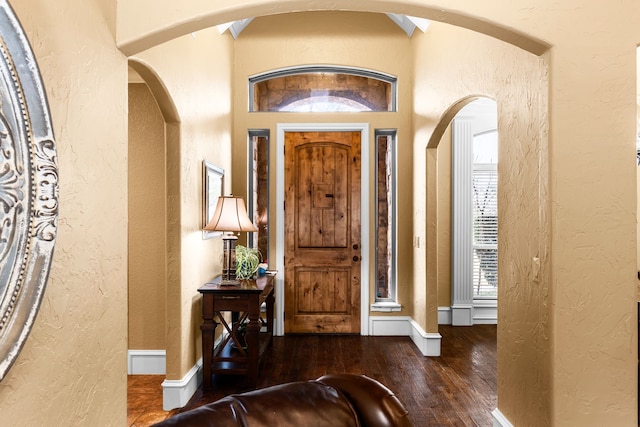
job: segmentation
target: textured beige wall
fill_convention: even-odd
[[[499,121],[500,147],[499,179],[500,239],[499,337],[499,381],[498,396],[500,410],[511,420],[536,420],[535,425],[545,425],[550,418],[549,337],[550,326],[547,311],[549,282],[547,276],[537,281],[532,278],[531,259],[540,255],[543,273],[548,267],[548,257],[544,254],[549,224],[538,213],[546,210],[545,175],[541,170],[547,155],[543,107],[546,93],[544,64],[539,58],[497,40],[465,30],[434,22],[426,34],[414,37],[416,72],[422,83],[416,86],[415,102],[416,152],[424,151],[427,139],[421,138],[436,121],[441,120],[440,114],[469,95],[483,95],[496,99],[501,113]],[[438,168],[445,161],[450,165],[450,132],[443,139],[442,153],[438,145]],[[438,237],[446,240],[451,227],[439,222]],[[522,400],[501,402],[516,387]],[[450,205],[442,208],[438,205],[438,214],[450,216]],[[417,176],[416,189],[424,185],[424,178]],[[438,286],[438,292],[444,288],[430,282],[427,287]],[[417,218],[417,227],[424,222],[424,218]],[[523,417],[515,417],[516,411],[520,411]],[[417,206],[425,202],[415,199]],[[464,57],[458,53],[466,49]],[[431,199],[427,198],[427,212]],[[531,230],[539,230],[538,236]],[[514,403],[514,411],[509,405]]]
[[[123,426],[126,422],[127,275],[127,129],[126,60],[114,46],[115,3],[111,1],[78,1],[13,0],[12,4],[27,33],[39,65],[48,98],[57,145],[60,179],[59,216],[58,233],[51,273],[39,314],[24,348],[8,375],[0,384],[0,424],[9,426],[76,425]]]
[[[451,257],[451,198],[452,178],[451,174],[452,170],[452,129],[450,125],[437,146],[438,156],[438,199],[437,203],[438,239],[438,249],[437,253],[438,267],[438,273],[437,282],[438,294],[437,298],[439,307],[450,307],[452,302],[451,273],[452,264]]]
[[[552,224],[551,249],[552,263],[550,296],[552,301],[553,395],[553,418],[558,424],[605,425],[630,425],[637,422],[637,345],[635,272],[636,246],[635,232],[636,202],[634,151],[635,141],[635,88],[638,9],[626,3],[615,8],[579,10],[572,33],[582,35],[579,39],[564,32],[556,39],[557,45],[549,52],[550,120],[550,192],[553,196],[550,217]]]
[[[438,251],[439,247],[438,216],[438,152],[436,148],[429,148],[425,151],[422,143],[414,143],[414,182],[418,184],[414,186],[414,195],[415,205],[413,221],[416,238],[424,241],[424,244],[415,246],[413,271],[414,275],[414,320],[428,333],[438,333],[438,327]],[[418,96],[422,95],[417,91]]]
[[[231,77],[232,39],[227,35],[221,37],[215,29],[207,29],[176,39],[137,55],[133,59],[147,66],[159,79],[176,109],[180,121],[169,126],[167,139],[168,215],[168,236],[170,248],[168,258],[166,337],[167,347],[167,380],[181,380],[201,356],[200,333],[201,314],[200,295],[196,289],[221,272],[222,243],[220,238],[203,240],[201,231],[202,193],[202,161],[205,159],[229,171],[231,167]],[[231,187],[231,175],[227,175],[224,182],[228,192]]]
[[[369,159],[374,159],[374,129],[398,129],[398,215],[410,215],[412,179],[411,168],[411,152],[408,148],[411,143],[411,115],[406,113],[411,110],[411,60],[410,39],[387,17],[379,14],[312,12],[256,18],[242,33],[235,43],[234,146],[233,193],[247,195],[247,129],[271,129],[270,157],[272,161],[271,174],[271,188],[275,191],[276,151],[276,123],[308,123],[312,122],[333,123],[370,123]],[[398,76],[398,113],[315,114],[295,113],[247,113],[248,87],[247,80],[249,76],[285,67],[312,64],[331,64],[369,69]],[[410,221],[399,221],[398,226],[398,302],[404,306],[400,315],[412,315],[411,256],[412,229]],[[363,171],[363,183],[374,182],[375,161],[371,160],[369,171]],[[371,284],[370,295],[372,302],[375,295],[373,286],[375,274],[371,264],[370,278],[363,278],[362,283]],[[375,212],[374,204],[375,198],[373,192],[370,196],[370,206],[362,208],[364,212]],[[276,228],[271,227],[271,252],[275,254]],[[275,218],[275,203],[271,202],[270,218]],[[369,234],[373,236],[375,221],[371,217]],[[375,245],[371,240],[369,251],[375,255]]]
[[[164,120],[153,96],[147,85],[143,83],[129,83],[128,88],[129,101],[128,118],[128,133],[129,137],[128,150],[128,255],[128,349],[133,350],[144,350],[165,349],[166,299],[166,226],[165,149]]]
[[[640,132],[640,70],[640,48],[636,48],[636,53],[636,134]],[[637,188],[637,196],[636,212],[640,212],[640,165],[636,168]],[[640,250],[638,250],[636,254],[636,267],[638,272],[637,289],[637,298],[640,302]],[[636,247],[640,249],[640,221],[637,221],[636,232]]]

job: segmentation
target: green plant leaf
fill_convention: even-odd
[[[261,261],[261,254],[257,248],[248,248],[241,245],[236,245],[236,277],[243,279],[248,279],[253,277],[256,272]]]

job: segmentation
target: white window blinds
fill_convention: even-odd
[[[472,188],[473,206],[473,292],[474,298],[495,298],[497,294],[498,263],[497,254],[498,229],[497,218],[497,164],[474,163],[473,168]]]

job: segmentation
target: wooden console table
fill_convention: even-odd
[[[212,374],[217,373],[243,374],[248,376],[251,385],[256,386],[260,362],[265,351],[272,342],[273,334],[274,304],[274,275],[270,274],[252,280],[243,280],[237,285],[220,285],[219,277],[197,289],[202,295],[202,313],[203,321],[201,325],[203,358],[203,390],[209,390],[212,386]],[[227,334],[215,348],[215,332],[218,325],[222,325]],[[266,302],[266,332],[262,332],[261,305]],[[239,330],[246,327],[246,349],[240,337]],[[231,321],[225,319],[224,312],[232,312]]]

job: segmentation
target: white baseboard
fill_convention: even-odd
[[[438,307],[438,324],[451,325],[452,321],[452,318],[451,307],[445,306],[440,306],[442,307]]]
[[[442,336],[438,333],[427,333],[412,319],[410,319],[411,330],[411,334],[410,336],[412,340],[416,345],[424,356],[441,356],[441,342]]]
[[[494,299],[490,301],[482,301],[474,304],[474,311],[473,324],[497,324],[497,303]]]
[[[369,321],[369,334],[373,336],[409,336],[424,356],[440,356],[441,336],[439,333],[426,333],[410,316],[370,316]]]
[[[492,413],[493,419],[494,420],[493,427],[514,427],[500,411],[496,408]]]
[[[474,305],[472,324],[497,324],[497,308],[494,303],[494,306],[489,305],[485,306],[481,305]],[[441,306],[438,309],[438,324],[447,325],[452,325],[452,312],[451,307]]]
[[[473,325],[474,313],[474,306],[469,304],[458,304],[451,307],[452,317],[452,325],[457,326],[469,326]]]
[[[163,390],[163,410],[168,411],[176,408],[180,408],[185,406],[193,395],[197,390],[202,381],[202,357],[181,380],[164,380],[162,384]]]
[[[164,375],[166,372],[166,350],[128,350],[128,375]]]
[[[180,380],[164,380],[162,384],[163,390],[163,409],[167,411],[173,409],[185,406],[196,391],[202,380],[202,360],[201,358],[188,373],[185,377]],[[128,374],[133,375],[166,375],[166,350],[128,350]]]
[[[374,336],[411,336],[411,327],[410,322],[411,318],[407,316],[369,316],[369,335]]]
[[[201,357],[185,376],[179,380],[166,380],[162,382],[163,392],[163,410],[168,411],[177,408],[182,408],[187,404],[202,382],[203,376],[203,361]],[[214,346],[217,346],[226,336],[226,331],[215,342]]]

